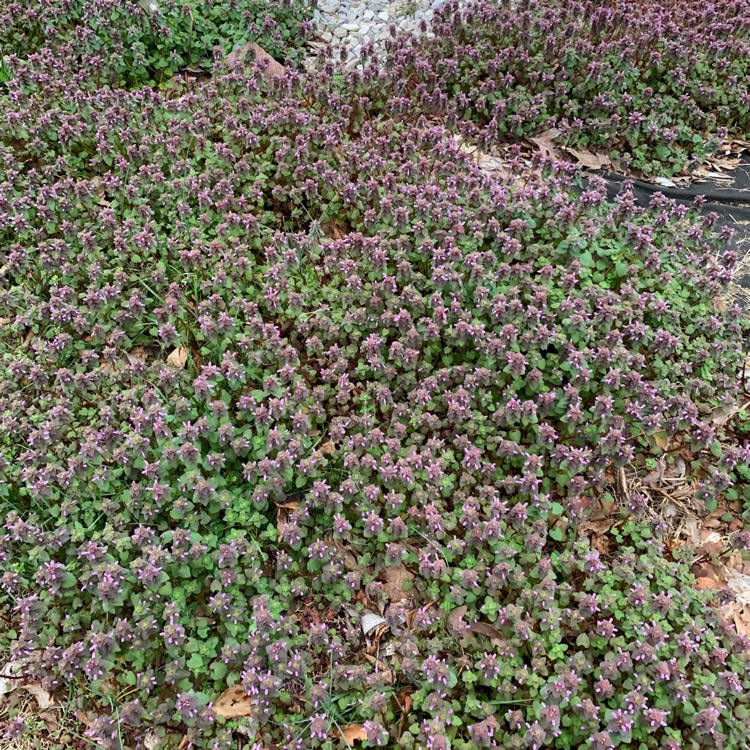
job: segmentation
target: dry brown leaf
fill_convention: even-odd
[[[188,350],[184,347],[174,348],[167,358],[167,365],[176,369],[183,369],[187,363],[188,357]]]
[[[560,160],[560,154],[553,141],[560,135],[560,131],[555,128],[552,128],[536,136],[528,139],[529,141],[536,145],[544,157],[555,160]]]
[[[696,579],[696,587],[700,590],[722,590],[724,587],[722,583],[711,577],[707,576],[701,576]]]
[[[365,741],[367,740],[367,734],[364,728],[364,724],[358,723],[353,724],[349,724],[341,727],[334,732],[333,736],[343,739],[348,745],[352,745],[354,742]]]
[[[340,227],[334,222],[330,222],[326,227],[327,232],[332,238],[336,240],[340,240],[344,239],[346,235]]]
[[[510,176],[511,174],[507,166],[507,162],[498,157],[479,152],[477,158],[477,162],[480,169],[487,173],[493,174],[497,173],[501,177],[506,178]]]
[[[127,358],[130,364],[138,363],[144,363],[147,361],[148,353],[145,348],[138,346],[140,347],[135,347],[127,353]]]
[[[394,671],[388,668],[386,663],[372,655],[365,653],[364,655],[365,659],[375,666],[376,672],[383,685],[393,685],[395,681],[395,676]]]
[[[489,623],[483,622],[478,622],[469,626],[469,630],[473,633],[485,636],[492,639],[503,639],[503,635],[499,630]]]
[[[722,535],[717,532],[705,529],[701,529],[700,536],[700,541],[698,549],[698,553],[709,556],[719,554],[725,550],[726,543]]]
[[[724,510],[719,508],[717,511],[714,511],[703,521],[702,526],[703,529],[716,529],[724,527],[724,523],[721,519],[722,514],[723,516]]]
[[[744,521],[740,518],[734,518],[729,525],[728,530],[733,533],[742,530],[744,527]]]
[[[714,169],[718,171],[727,170],[732,170],[739,166],[742,161],[738,158],[725,158],[707,157],[704,162],[709,165]]]
[[[279,539],[282,538],[291,513],[299,506],[299,502],[294,501],[277,505],[277,531]]]
[[[413,575],[402,565],[395,566],[385,566],[383,573],[383,577],[385,581],[383,588],[385,592],[392,601],[400,601],[406,599],[409,595],[405,590],[406,584],[413,580]]]
[[[414,622],[416,618],[417,612],[418,614],[418,609],[411,609],[406,612],[406,624],[407,628],[411,630],[414,626]]]
[[[587,168],[596,170],[603,169],[611,169],[611,161],[609,157],[605,155],[592,153],[585,150],[579,150],[567,147],[565,149],[567,153],[574,157],[579,165]]]
[[[732,622],[735,626],[739,635],[750,639],[750,606],[743,605],[737,602],[733,602],[720,609],[720,613],[725,621]]]
[[[406,691],[402,691],[396,695],[404,715],[408,713],[412,710],[413,706],[413,700],[410,693]]]
[[[750,576],[734,571],[729,571],[729,575],[727,579],[727,587],[735,596],[736,600],[740,605],[750,607]]]
[[[733,617],[734,623],[737,629],[737,631],[742,637],[750,638],[750,608],[744,607],[743,608],[735,610]]]
[[[385,629],[388,629],[385,618],[378,614],[373,612],[364,612],[361,617],[361,624],[364,635],[368,637],[373,634],[373,632],[385,625]]]
[[[54,698],[38,683],[21,684],[19,687],[33,695],[40,709],[43,710],[49,708],[54,702]]]
[[[336,548],[344,557],[344,564],[348,571],[361,571],[361,568],[358,564],[355,555],[339,540],[333,540],[332,538],[328,538],[326,543],[332,543]]]
[[[0,698],[4,695],[13,691],[22,685],[24,667],[32,661],[30,657],[25,657],[6,663],[0,670]]]
[[[586,533],[590,533],[597,537],[605,535],[613,526],[615,522],[611,519],[604,519],[600,520],[593,520],[583,524],[579,527],[579,531]]]
[[[662,450],[666,450],[669,446],[670,439],[666,432],[660,431],[656,432],[649,436],[651,441],[652,441]]]
[[[252,700],[242,685],[238,684],[225,690],[213,704],[212,708],[217,715],[226,718],[230,718],[251,715],[254,707]]]
[[[366,660],[375,666],[377,670],[382,671],[387,669],[386,663],[379,659],[375,656],[368,653],[363,653]]]
[[[654,487],[658,486],[661,481],[664,469],[660,468],[655,470],[648,473],[641,481],[643,486],[648,487]]]
[[[682,479],[686,476],[687,470],[687,466],[685,460],[680,456],[676,456],[673,465],[668,465],[665,469],[664,478],[669,479]]]
[[[455,608],[448,614],[447,621],[448,630],[453,635],[458,637],[464,634],[467,629],[467,625],[463,619],[469,609],[466,605],[462,605]]]
[[[320,450],[323,456],[328,457],[332,456],[334,454],[336,447],[335,443],[332,439],[322,444]]]
[[[285,76],[285,68],[255,42],[249,42],[228,56],[229,65],[235,65],[242,64],[247,57],[249,52],[253,52],[256,61],[267,64],[262,76],[268,81]]]

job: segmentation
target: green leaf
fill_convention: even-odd
[[[593,268],[595,264],[594,259],[590,251],[587,250],[579,255],[578,259],[582,266],[588,268]]]
[[[549,536],[553,539],[559,542],[563,541],[565,535],[563,530],[559,527],[555,527],[549,531]]]
[[[189,668],[195,671],[203,670],[203,658],[197,653],[193,653],[186,663]]]
[[[226,675],[228,671],[227,665],[223,662],[219,661],[214,661],[211,666],[211,673],[214,680],[219,681],[223,679]]]

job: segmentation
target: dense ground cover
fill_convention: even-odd
[[[24,58],[45,50],[75,61],[91,84],[101,87],[108,84],[125,85],[163,82],[179,70],[190,68],[197,72],[211,68],[216,49],[224,53],[253,40],[274,57],[299,62],[301,52],[311,30],[309,20],[311,5],[303,0],[278,0],[268,3],[257,0],[214,0],[207,2],[187,0],[107,0],[96,2],[81,0],[46,0],[31,3],[13,0],[0,7],[0,51],[4,55]]]
[[[388,69],[402,98],[406,88],[409,103],[429,112],[441,112],[452,118],[480,125],[472,132],[481,139],[491,135],[507,140],[554,128],[560,130],[560,141],[577,147],[606,153],[623,165],[643,172],[673,174],[716,149],[728,131],[746,137],[750,134],[750,4],[745,0],[725,2],[626,0],[589,1],[547,0],[459,4],[452,0],[437,13],[432,40],[403,37],[396,43]]]
[[[687,561],[663,554],[659,526],[641,516],[648,498],[634,494],[606,553],[577,532],[616,471],[641,454],[665,459],[664,438],[689,452],[697,497],[711,507],[747,469],[748,449],[723,450],[711,413],[734,402],[744,354],[738,311],[716,307],[734,260],[708,222],[660,198],[639,210],[628,194],[608,205],[603,187],[583,184],[566,166],[539,163],[525,184],[486,177],[462,156],[444,125],[424,117],[382,118],[383,91],[375,66],[345,79],[328,59],[324,73],[267,84],[260,71],[216,69],[212,80],[176,80],[162,90],[96,88],[75,55],[61,49],[14,61],[0,111],[0,320],[0,501],[3,509],[2,602],[17,624],[11,650],[49,690],[80,692],[91,712],[87,736],[105,747],[142,746],[151,732],[208,747],[235,747],[238,727],[261,747],[334,747],[351,740],[392,747],[739,748],[748,734],[747,644],[706,605],[707,594],[693,590]],[[210,707],[232,685],[243,716],[225,719]],[[376,634],[363,628],[362,613],[382,615]]]

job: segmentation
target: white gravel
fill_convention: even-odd
[[[395,25],[400,32],[419,32],[423,20],[430,26],[435,8],[443,4],[446,0],[319,0],[312,19],[317,29],[316,37],[310,45],[311,53],[315,56],[325,45],[331,45],[337,50],[342,46],[347,46],[348,65],[352,66],[356,65],[361,53],[361,47],[371,41],[378,53],[382,52],[385,40],[389,38],[391,25]]]

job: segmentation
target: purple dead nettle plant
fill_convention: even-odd
[[[575,528],[612,473],[644,453],[656,455],[662,433],[691,447],[702,498],[711,504],[750,456],[744,447],[723,454],[709,410],[732,402],[741,355],[736,312],[715,309],[734,260],[695,215],[660,198],[641,210],[628,190],[610,205],[601,184],[581,189],[570,169],[537,161],[525,186],[487,178],[462,157],[447,131],[425,116],[410,123],[380,119],[367,72],[345,82],[324,69],[317,80],[293,74],[270,90],[259,75],[232,71],[167,92],[88,89],[58,61],[43,53],[17,67],[1,113],[0,234],[3,257],[0,406],[3,489],[3,599],[19,621],[14,656],[39,655],[29,671],[51,689],[71,682],[138,690],[138,700],[119,707],[123,732],[137,744],[149,727],[182,727],[196,747],[227,747],[232,739],[210,705],[228,686],[242,685],[253,707],[243,730],[267,745],[326,747],[339,724],[363,723],[370,744],[412,747],[607,747],[628,741],[659,748],[679,734],[687,746],[736,746],[745,728],[746,657],[742,642],[706,611],[703,594],[692,592],[685,564],[658,556],[658,530],[639,523],[640,498],[605,554],[576,537]],[[364,598],[387,619],[388,666],[361,662],[362,631],[353,615]],[[92,740],[112,745],[112,707],[92,697]],[[400,691],[411,697],[401,737]],[[465,605],[462,627],[447,615]],[[436,98],[426,86],[408,97]]]
[[[748,92],[748,7],[746,2],[714,3],[611,2],[543,3],[530,0],[512,7],[495,3],[447,3],[437,11],[431,36],[402,36],[389,43],[389,58],[379,72],[382,89],[390,94],[386,109],[401,114],[415,107],[429,115],[439,113],[484,148],[498,138],[507,140],[555,128],[561,141],[576,147],[606,152],[611,158],[644,171],[679,172],[691,161],[715,150],[730,128],[747,134],[750,103]]]

